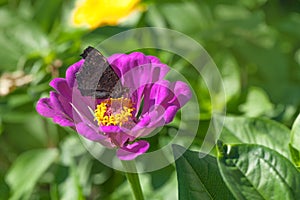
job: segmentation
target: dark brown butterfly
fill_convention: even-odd
[[[121,97],[125,93],[126,89],[122,87],[121,83],[117,74],[114,70],[109,64],[105,57],[96,49],[90,46],[84,50],[84,51],[81,55],[85,60],[82,68],[78,71],[76,75],[76,79],[78,84],[78,88],[83,96],[92,96],[96,98],[103,99],[110,98],[116,98]]]

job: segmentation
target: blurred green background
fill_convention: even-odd
[[[227,114],[254,117],[267,117],[290,126],[299,112],[300,100],[300,0],[194,0],[187,1],[173,0],[149,0],[141,2],[145,7],[144,11],[133,16],[127,21],[116,26],[104,26],[93,30],[75,29],[68,24],[69,15],[74,5],[73,1],[54,0],[50,1],[39,0],[0,0],[0,121],[0,199],[131,199],[130,189],[123,174],[107,167],[97,161],[85,150],[74,130],[57,126],[50,120],[40,117],[35,110],[35,103],[41,96],[47,96],[51,89],[48,85],[51,79],[58,76],[63,77],[68,66],[80,59],[79,54],[89,45],[95,45],[107,38],[123,31],[138,27],[152,26],[169,28],[184,33],[197,41],[205,48],[217,65],[222,75],[227,95],[226,104],[219,107],[227,107]],[[190,77],[193,71],[193,67],[178,56],[159,51],[151,51],[151,53],[179,71],[190,81],[190,85],[197,94],[201,111],[200,125],[197,136],[191,148],[199,149],[210,119],[211,100],[206,87],[200,77]],[[150,199],[177,199],[177,185],[174,164],[158,171],[140,175],[146,196]],[[176,127],[177,121],[165,127],[160,134],[151,140],[152,148],[159,148],[163,142],[172,139],[167,130]]]

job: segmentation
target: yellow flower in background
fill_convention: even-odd
[[[141,0],[84,0],[77,3],[75,8],[73,12],[72,20],[75,26],[86,26],[92,29],[105,25],[114,25],[118,24],[121,20],[125,18],[138,9],[138,4]]]

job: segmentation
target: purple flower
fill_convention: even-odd
[[[50,98],[41,98],[38,102],[36,108],[39,114],[45,117],[52,118],[54,122],[62,126],[68,126],[72,128],[87,139],[100,143],[109,148],[117,148],[117,156],[122,160],[131,160],[144,153],[148,150],[150,144],[146,141],[137,139],[147,136],[156,128],[164,125],[172,121],[176,113],[191,97],[191,93],[187,84],[181,81],[171,82],[163,79],[169,70],[168,66],[160,62],[159,59],[153,56],[147,56],[139,52],[135,52],[130,54],[115,54],[109,57],[108,61],[120,78],[121,84],[129,90],[126,97],[102,99],[96,99],[92,97],[82,96],[78,88],[76,78],[76,74],[83,65],[84,61],[83,59],[75,63],[68,68],[66,72],[66,78],[56,78],[51,81],[49,85],[57,91],[50,91]]]

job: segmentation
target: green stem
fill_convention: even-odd
[[[137,172],[136,168],[135,163],[134,161],[122,161],[123,166],[125,170],[125,172],[127,179],[130,184],[132,190],[135,198],[137,200],[144,200],[144,198],[141,186],[139,179],[138,173],[130,173],[133,172]]]

